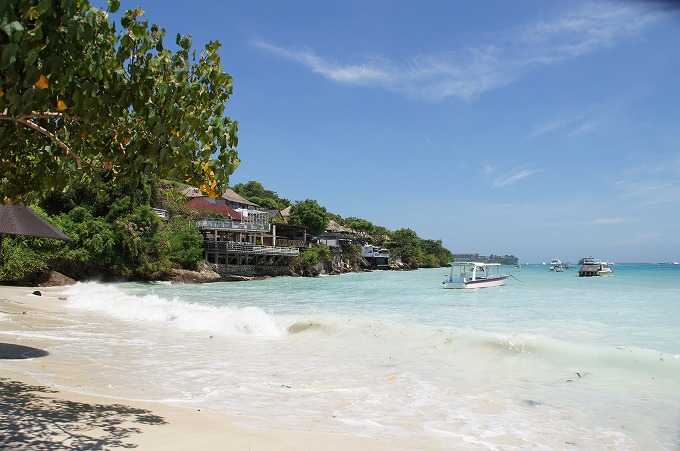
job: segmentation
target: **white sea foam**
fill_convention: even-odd
[[[239,421],[250,426],[290,428],[416,438],[423,448],[554,449],[573,447],[604,449],[672,449],[679,446],[680,334],[677,272],[660,280],[618,267],[616,278],[589,280],[525,268],[518,283],[472,293],[439,289],[440,270],[351,274],[340,277],[272,279],[245,283],[191,286],[158,284],[79,284],[68,293],[69,317],[77,325],[44,333],[62,336],[49,351],[104,384],[81,390],[223,410],[239,415]],[[54,381],[47,367],[42,377],[52,383],[69,387],[69,380]]]
[[[281,335],[273,316],[256,307],[212,306],[186,302],[175,298],[170,300],[151,294],[140,296],[125,293],[116,286],[90,282],[86,283],[78,283],[67,291],[69,307],[107,314],[123,320],[136,321],[145,321],[157,323],[166,323],[183,330],[213,332],[227,335],[236,334],[250,334],[260,336],[277,336]]]

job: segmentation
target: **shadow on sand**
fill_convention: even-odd
[[[41,349],[25,346],[7,343],[0,343],[0,359],[23,359],[44,357],[50,354],[46,351]]]
[[[141,432],[137,425],[160,425],[168,423],[161,417],[153,414],[149,411],[119,404],[107,405],[76,402],[51,397],[57,391],[44,386],[34,386],[0,377],[0,446],[1,450],[53,450],[58,449],[81,450],[99,450],[115,448],[135,448],[136,445],[126,442],[126,438]]]

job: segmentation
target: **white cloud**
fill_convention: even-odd
[[[641,181],[639,180],[624,180],[616,183],[615,186],[626,192],[627,195],[636,199],[637,205],[645,207],[658,205],[671,204],[680,204],[680,185],[678,181],[658,180]]]
[[[504,176],[494,181],[493,184],[494,187],[505,187],[513,184],[532,175],[539,170],[526,169],[522,169],[512,173]]]
[[[626,172],[625,177],[615,182],[613,186],[629,197],[634,199],[637,206],[645,207],[663,205],[680,204],[680,158],[665,160],[659,159],[650,164],[638,166]]]
[[[589,3],[577,3],[578,8],[567,12],[561,17],[554,20],[535,23],[497,35],[494,42],[481,43],[477,46],[442,54],[427,54],[414,56],[404,63],[397,63],[384,58],[367,58],[358,63],[339,63],[317,55],[313,50],[294,50],[264,42],[252,43],[257,47],[279,56],[299,63],[335,82],[363,86],[377,86],[389,91],[402,92],[435,100],[453,97],[469,100],[490,90],[500,88],[516,81],[529,71],[537,67],[556,64],[610,47],[639,33],[665,17],[665,12],[645,8],[644,4],[615,2],[593,2]]]
[[[586,222],[582,224],[587,225],[608,225],[625,223],[632,222],[631,218],[616,217],[612,218],[599,218],[592,221]]]

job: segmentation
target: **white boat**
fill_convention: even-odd
[[[612,263],[603,262],[592,257],[583,258],[580,262],[583,266],[579,269],[578,276],[580,277],[603,276],[608,276],[614,272]]]
[[[564,268],[564,264],[558,259],[553,259],[550,263],[549,269],[552,271],[557,272],[563,272]]]
[[[443,283],[443,287],[447,289],[465,289],[484,288],[500,286],[504,285],[510,274],[501,274],[500,269],[501,263],[461,262],[452,262],[450,271]]]

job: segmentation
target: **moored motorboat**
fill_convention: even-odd
[[[449,289],[463,289],[484,288],[500,286],[504,285],[510,274],[500,274],[500,263],[462,262],[452,262],[450,271],[443,283],[443,287]]]
[[[587,257],[580,260],[582,267],[580,268],[578,273],[579,277],[607,276],[613,273],[614,271],[612,267],[610,267],[614,265],[607,262],[603,262],[592,257]]]
[[[549,269],[552,271],[557,272],[561,272],[564,270],[564,266],[561,260],[557,259],[553,259],[550,263]]]

